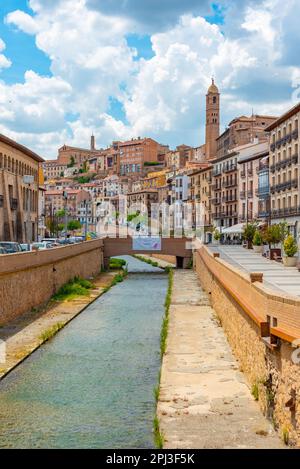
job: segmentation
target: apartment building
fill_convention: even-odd
[[[31,242],[37,240],[39,215],[38,204],[39,182],[39,165],[44,161],[41,157],[24,146],[5,136],[0,133],[0,239],[6,241]]]
[[[67,166],[66,164],[62,164],[60,163],[56,160],[48,160],[43,162],[42,166],[45,180],[57,179],[63,177],[64,177]]]
[[[269,133],[270,149],[270,165],[269,169],[271,200],[271,222],[276,223],[286,221],[291,231],[295,236],[300,234],[300,205],[299,182],[299,132],[300,110],[300,103],[299,103],[281,116],[266,129]]]
[[[205,228],[205,231],[209,232],[208,231],[212,224],[211,215],[211,193],[212,171],[212,165],[208,164],[203,164],[201,168],[189,172],[190,182],[190,194],[189,198],[192,204],[192,211],[193,227],[200,226]],[[209,240],[205,236],[204,241]]]
[[[221,158],[212,161],[213,165],[212,176],[212,197],[211,201],[212,207],[212,220],[217,228],[233,226],[238,223],[238,176],[237,159],[238,153],[234,151]]]
[[[134,139],[124,142],[115,142],[116,151],[119,150],[120,160],[120,174],[123,175],[144,174],[144,168],[151,164],[159,163],[158,157],[161,147],[159,143],[150,138],[137,138],[139,139]]]
[[[157,204],[158,202],[158,191],[154,189],[143,189],[141,190],[136,192],[132,192],[128,194],[128,207],[131,211],[134,210],[141,210],[141,206],[147,208],[148,215],[150,218],[151,214],[151,205],[153,204]]]
[[[183,144],[181,145],[176,147],[176,150],[170,151],[166,154],[166,166],[171,169],[174,170],[179,170],[185,167],[187,163],[187,162],[192,160],[194,155],[194,150],[193,148]]]
[[[45,192],[45,210],[47,218],[53,217],[55,214],[61,210],[67,210],[68,218],[73,219],[77,219],[78,207],[80,206],[81,202],[90,200],[90,195],[87,191],[80,189],[68,189],[64,190],[49,190]]]
[[[236,148],[238,155],[238,176],[239,188],[238,192],[239,198],[238,204],[239,222],[251,222],[259,218],[263,220],[267,217],[268,208],[267,203],[269,195],[269,186],[264,172],[268,170],[267,159],[269,152],[269,146],[267,142],[244,145]]]

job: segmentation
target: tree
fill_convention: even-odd
[[[58,218],[60,219],[64,217],[66,213],[65,209],[62,209],[56,212],[57,219]]]
[[[257,229],[257,223],[248,223],[244,226],[242,234],[243,239],[247,241],[247,245],[248,249],[251,249],[252,247],[252,241],[254,237],[255,233]]]
[[[298,247],[295,239],[292,235],[288,235],[284,242],[284,251],[287,257],[294,257],[298,250]]]
[[[213,236],[216,241],[219,241],[221,237],[221,233],[220,232],[216,227],[213,233]]]
[[[77,230],[81,228],[81,223],[77,220],[70,220],[68,223],[67,227],[69,231],[73,231]]]
[[[261,246],[263,242],[262,236],[259,230],[256,230],[252,241],[254,246]]]
[[[269,245],[269,249],[271,249],[271,244],[275,245],[283,241],[283,234],[284,236],[283,227],[279,224],[274,224],[265,228],[263,232],[263,240]]]
[[[69,168],[74,167],[75,163],[75,160],[73,154],[70,159],[70,163],[66,166]]]

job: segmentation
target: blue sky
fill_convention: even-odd
[[[53,157],[61,144],[87,145],[91,132],[95,133],[98,146],[107,146],[112,140],[148,135],[173,147],[181,143],[196,145],[203,143],[204,129],[205,93],[213,74],[220,89],[222,108],[222,130],[235,115],[250,114],[252,107],[256,113],[280,114],[293,104],[293,93],[300,85],[300,60],[294,46],[300,38],[297,20],[300,14],[299,0],[287,0],[283,6],[278,0],[221,0],[214,2],[207,0],[106,0],[2,0],[0,7],[0,131],[31,147],[47,158]]]

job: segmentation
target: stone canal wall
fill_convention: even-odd
[[[286,295],[281,295],[265,287],[261,282],[261,275],[257,274],[246,275],[212,254],[205,246],[194,253],[194,266],[203,287],[210,295],[211,303],[219,318],[234,353],[239,362],[241,371],[245,373],[250,384],[253,395],[258,398],[263,411],[267,416],[271,418],[283,439],[291,445],[300,445],[300,351],[292,345],[294,340],[300,338],[300,299]]]
[[[100,272],[103,262],[103,240],[93,240],[78,244],[41,251],[4,255],[0,255],[0,326],[20,316],[24,313],[47,302],[51,297],[61,286],[76,276],[87,278],[95,275]]]

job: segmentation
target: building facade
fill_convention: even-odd
[[[270,152],[269,171],[271,199],[271,223],[276,223],[285,221],[288,225],[291,233],[298,237],[300,230],[300,210],[299,177],[299,132],[300,110],[300,103],[281,116],[267,128],[270,136]]]
[[[17,241],[22,243],[36,241],[38,234],[39,207],[38,206],[39,180],[39,166],[44,160],[34,152],[3,135],[0,134],[0,239],[7,241]]]

